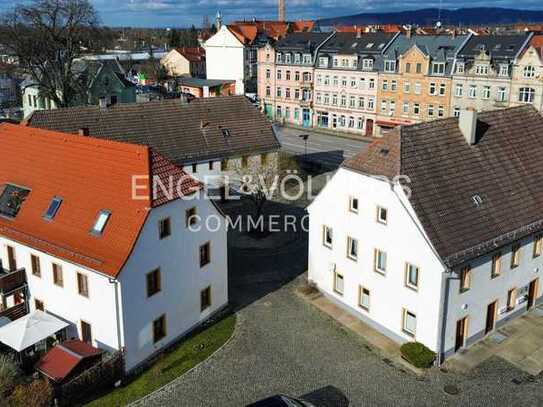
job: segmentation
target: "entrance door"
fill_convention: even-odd
[[[367,120],[366,121],[366,136],[372,136],[373,134],[373,120],[369,119]]]
[[[497,306],[496,301],[487,306],[487,314],[486,319],[485,334],[487,334],[493,330],[495,325],[496,312]]]
[[[310,127],[311,125],[311,114],[309,109],[303,109],[303,127]]]
[[[527,309],[529,309],[533,307],[534,306],[537,293],[538,278],[529,283],[528,297],[527,304]]]
[[[467,326],[467,317],[465,317],[457,321],[456,331],[455,350],[456,351],[457,351],[463,347],[464,347],[466,334]]]

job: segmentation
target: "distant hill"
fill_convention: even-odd
[[[502,8],[462,8],[454,10],[441,10],[441,22],[445,25],[480,25],[485,26],[489,25],[523,23],[539,23],[543,22],[543,10],[536,11],[530,10],[521,10]],[[355,15],[324,19],[318,20],[322,26],[337,24],[345,25],[388,24],[414,24],[424,26],[432,26],[436,23],[439,14],[439,10],[435,8],[424,9],[398,12],[382,13],[363,13]]]

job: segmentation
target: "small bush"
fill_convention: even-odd
[[[11,393],[16,385],[20,379],[20,373],[19,369],[11,356],[4,354],[0,354],[0,396],[6,396]]]
[[[436,357],[435,353],[422,344],[417,342],[409,342],[402,345],[400,349],[403,358],[405,359],[414,366],[418,368],[427,368],[431,367]]]
[[[20,385],[16,387],[10,399],[10,406],[17,407],[25,407],[29,406],[36,407],[48,407],[51,405],[53,397],[53,389],[47,380],[35,380],[27,385]]]

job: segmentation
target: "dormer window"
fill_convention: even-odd
[[[372,70],[373,68],[373,60],[368,58],[367,59],[363,59],[362,68],[365,70]]]
[[[465,66],[463,62],[459,62],[457,63],[456,72],[459,74],[463,74],[465,70]]]
[[[308,65],[310,65],[312,63],[312,59],[310,54],[304,54],[303,57],[303,64]]]
[[[434,62],[432,65],[432,71],[434,75],[444,75],[445,71],[445,63],[438,63]]]
[[[489,69],[488,65],[477,65],[476,68],[476,74],[479,75],[488,75]]]
[[[320,57],[319,60],[319,66],[322,67],[327,67],[328,65],[328,58],[322,57]]]
[[[300,64],[301,60],[301,55],[298,53],[296,53],[295,56],[295,64]]]
[[[384,68],[385,72],[395,72],[396,68],[396,61],[392,60],[386,60],[384,64]]]
[[[47,210],[43,216],[45,220],[51,220],[54,218],[60,207],[62,202],[62,198],[54,197],[51,201],[49,206]]]
[[[289,54],[285,54],[285,63],[290,64],[291,62],[291,55]]]
[[[535,68],[532,66],[525,66],[523,72],[523,77],[526,78],[534,78],[535,76]]]
[[[0,196],[0,215],[2,215],[11,218],[15,218],[19,212],[30,191],[30,190],[25,188],[9,184],[6,184]]]
[[[501,64],[499,70],[499,75],[505,77],[507,77],[509,74],[509,68],[507,64]]]
[[[102,235],[106,225],[108,222],[111,215],[111,212],[110,212],[106,210],[101,210],[99,213],[94,225],[91,231],[92,234],[97,235]]]
[[[280,53],[277,53],[276,57],[277,63],[281,63],[282,61],[282,53],[278,52]]]

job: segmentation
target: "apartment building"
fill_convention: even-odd
[[[521,34],[519,35],[494,35],[472,36],[458,53],[453,74],[451,104],[452,114],[458,116],[462,109],[472,108],[482,111],[508,107],[511,100],[515,98],[511,88],[513,75],[517,75],[514,68],[517,59],[529,40],[531,34]]]
[[[538,163],[543,152],[540,136],[543,130],[543,117],[530,105],[476,114],[473,110],[462,110],[459,118],[454,117],[418,124],[398,127],[370,145],[367,150],[345,162],[308,209],[310,217],[308,277],[325,296],[371,326],[399,343],[418,341],[437,353],[439,362],[465,347],[469,346],[541,302],[540,275],[543,265],[543,189],[534,181],[543,177],[543,166],[525,163]],[[507,161],[494,158],[507,156]]]
[[[532,104],[538,110],[543,112],[543,35],[538,34],[531,37],[529,42],[518,57],[513,67],[513,71],[511,89],[510,105]]]
[[[452,35],[413,35],[409,32],[404,35],[398,35],[386,49],[383,53],[383,68],[379,75],[377,102],[377,134],[381,134],[399,125],[416,123],[450,116],[451,79],[456,53],[464,44],[469,37]]]
[[[338,32],[321,46],[317,55],[314,82],[314,109],[316,113],[313,124],[317,127],[327,129],[336,129],[372,137],[376,118],[378,78],[378,72],[383,66],[383,60],[381,54],[392,40],[398,34],[349,32]]]
[[[226,221],[217,207],[201,193],[203,186],[152,148],[124,143],[3,123],[0,132],[5,157],[0,163],[0,260],[25,277],[25,300],[29,311],[41,310],[69,323],[66,334],[67,339],[77,338],[106,351],[125,350],[125,369],[133,369],[208,319],[228,303]],[[205,222],[211,215],[216,221],[212,229],[205,226]],[[0,281],[0,288],[5,288],[5,281]]]
[[[258,77],[258,93],[264,111],[269,118],[306,127],[312,127],[314,122],[314,111],[313,100],[315,68],[314,64],[317,53],[324,42],[334,34],[315,32],[292,33],[279,41],[273,47],[270,43],[258,50],[258,59],[260,67]]]

